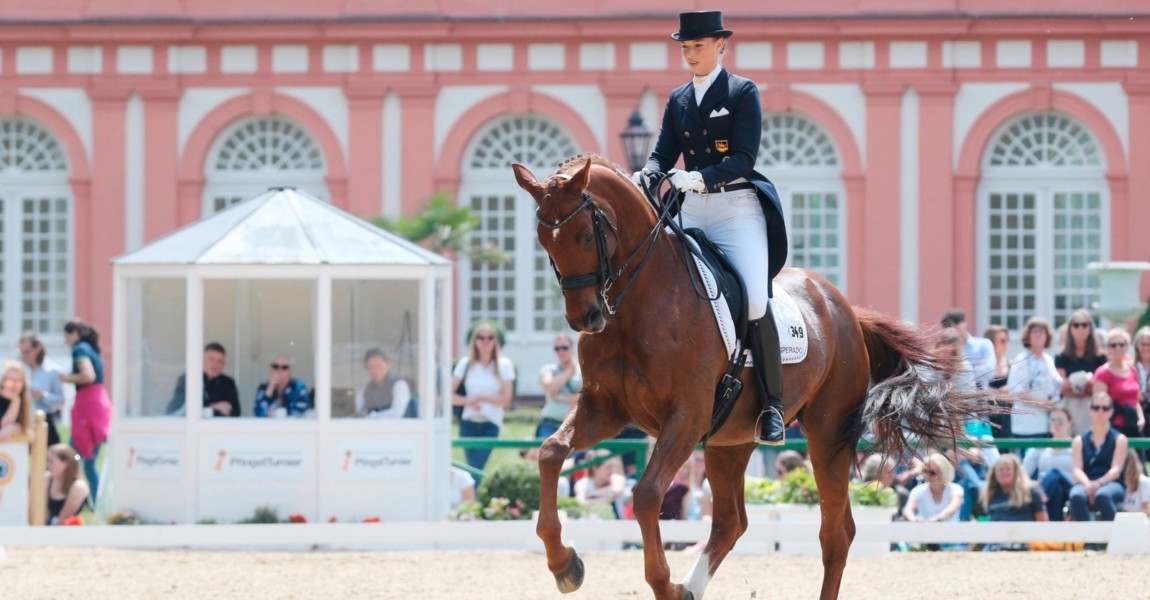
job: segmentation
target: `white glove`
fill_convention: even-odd
[[[686,172],[674,169],[670,171],[671,177],[670,181],[673,186],[683,193],[690,191],[694,191],[698,193],[704,193],[706,189],[701,173],[697,171]]]
[[[642,170],[634,172],[631,179],[634,184],[640,188],[649,187],[650,179],[653,174],[649,169],[643,168]]]

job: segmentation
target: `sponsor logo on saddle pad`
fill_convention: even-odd
[[[808,331],[796,302],[781,286],[774,286],[774,296],[771,300],[771,311],[776,324],[780,339],[780,352],[782,364],[795,364],[805,359],[808,352]],[[709,269],[698,258],[694,257],[698,271],[701,275],[708,297],[718,298],[710,302],[728,353],[734,352],[736,339],[734,323],[727,302],[717,292],[717,286]],[[748,349],[748,367],[751,362]]]

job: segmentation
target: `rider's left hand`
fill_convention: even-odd
[[[706,188],[701,173],[694,171],[687,172],[673,169],[670,173],[671,175],[670,183],[681,192],[694,191],[700,193],[705,192]]]

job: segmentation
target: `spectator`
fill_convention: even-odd
[[[75,384],[77,392],[71,413],[71,444],[84,460],[84,473],[89,485],[91,498],[98,499],[98,488],[99,480],[96,462],[102,444],[106,443],[111,419],[111,403],[103,384],[104,378],[104,367],[98,343],[98,331],[77,319],[64,324],[65,342],[72,348],[72,373],[59,376],[62,382]]]
[[[79,477],[81,457],[73,448],[65,444],[56,444],[48,448],[46,459],[47,509],[45,520],[45,525],[59,525],[69,518],[78,514],[89,501],[89,484]]]
[[[545,402],[541,414],[541,418],[535,432],[535,438],[545,439],[557,431],[582,386],[582,379],[578,363],[574,359],[574,347],[571,337],[564,332],[554,338],[554,349],[557,359],[556,363],[544,365],[540,373],[540,380],[545,396]]]
[[[1050,347],[1053,332],[1046,320],[1040,317],[1030,317],[1022,330],[1022,344],[1027,349],[1013,359],[1007,385],[1009,390],[1029,400],[1029,404],[1017,404],[1011,417],[1012,436],[1016,438],[1049,438],[1049,411],[1063,382],[1050,355],[1044,351]]]
[[[954,482],[954,467],[942,454],[930,453],[922,465],[921,472],[926,481],[910,491],[908,499],[903,511],[903,516],[907,521],[942,522],[946,521],[957,522],[964,498],[963,488]]]
[[[976,385],[981,389],[986,389],[994,372],[995,366],[994,362],[995,352],[993,344],[989,339],[971,336],[967,327],[965,312],[959,308],[953,308],[942,315],[940,323],[943,328],[954,328],[958,333],[963,344],[963,354],[969,362]]]
[[[897,495],[899,501],[896,516],[897,521],[902,519],[902,511],[905,506],[909,493],[906,487],[898,483],[895,478],[895,470],[898,462],[892,457],[885,457],[880,454],[876,453],[868,455],[863,462],[861,470],[862,480],[865,484],[874,486],[880,489],[892,489]]]
[[[4,368],[3,379],[0,383],[0,442],[4,442],[16,435],[24,433],[30,428],[33,406],[32,402],[31,389],[24,366],[20,362],[10,361],[5,363]]]
[[[778,453],[775,464],[776,479],[782,479],[794,470],[801,467],[805,467],[805,459],[799,452],[792,450],[785,450]]]
[[[987,384],[989,388],[998,389],[1006,386],[1010,369],[1010,363],[1005,354],[1009,345],[1009,330],[1000,325],[992,324],[984,331],[984,337],[992,342],[995,354],[994,363],[994,371]],[[1009,412],[1006,412],[989,416],[989,421],[993,429],[994,438],[1005,439],[1010,437],[1011,429],[1011,416]]]
[[[586,453],[588,461],[606,457],[604,461],[589,467],[587,475],[575,482],[574,489],[575,497],[583,504],[589,506],[600,504],[610,505],[616,518],[621,518],[624,513],[622,504],[626,491],[626,478],[623,474],[623,467],[621,459],[616,456],[609,457],[608,451],[599,450]]]
[[[1024,471],[1021,463],[1015,454],[1007,454],[1001,456],[994,464],[986,485],[981,492],[981,503],[990,521],[1048,521],[1048,516],[1042,500],[1041,493]]]
[[[464,502],[472,502],[476,500],[475,489],[475,479],[470,473],[463,469],[453,466],[449,466],[450,484],[449,483],[450,505],[450,509],[455,510],[458,506]]]
[[[1033,480],[1038,482],[1046,498],[1046,508],[1049,521],[1059,522],[1066,520],[1065,511],[1070,491],[1073,486],[1073,456],[1070,448],[1054,448],[1031,448],[1027,450],[1023,463],[1023,472],[1029,476],[1034,473]],[[1071,440],[1072,418],[1064,407],[1055,407],[1050,414],[1050,432],[1053,440]]]
[[[1072,435],[1079,435],[1090,428],[1089,407],[1093,393],[1091,379],[1096,370],[1106,362],[1106,358],[1096,344],[1094,322],[1089,312],[1084,309],[1078,309],[1072,314],[1067,322],[1069,332],[1060,353],[1055,357],[1055,365],[1063,381],[1060,391],[1062,402],[1067,409],[1075,426]]]
[[[269,379],[258,387],[254,404],[254,413],[256,417],[282,417],[291,416],[302,417],[311,412],[314,407],[309,388],[302,380],[292,377],[291,373],[292,363],[291,357],[284,355],[277,355],[269,365]]]
[[[1150,326],[1145,326],[1138,329],[1133,337],[1134,359],[1134,364],[1140,384],[1141,394],[1141,401],[1144,415],[1150,411]],[[1143,437],[1150,437],[1150,426],[1143,426]]]
[[[1073,440],[1072,447],[1074,485],[1070,492],[1069,500],[1072,517],[1075,521],[1090,521],[1089,508],[1099,511],[1102,520],[1110,521],[1114,519],[1116,508],[1124,501],[1125,489],[1122,480],[1128,445],[1127,437],[1111,427],[1110,416],[1113,411],[1112,401],[1107,396],[1096,396],[1091,405],[1092,428]]]
[[[46,360],[46,349],[36,333],[29,330],[20,337],[18,347],[21,358],[28,371],[32,398],[35,403],[35,409],[45,412],[48,428],[48,446],[61,442],[56,425],[60,417],[60,412],[65,403],[65,399],[59,371],[56,365]]]
[[[694,457],[692,456],[680,466],[674,477],[670,486],[665,494],[662,502],[659,516],[660,520],[686,520],[690,502],[692,483],[690,474]]]
[[[369,380],[365,387],[357,393],[355,400],[356,414],[361,417],[378,418],[394,418],[415,417],[418,413],[410,412],[413,400],[408,382],[395,376],[390,370],[390,366],[387,356],[381,348],[371,348],[364,355],[364,367],[369,376]]]
[[[1130,335],[1122,328],[1113,328],[1106,335],[1107,362],[1093,373],[1093,396],[1095,404],[1101,399],[1111,399],[1114,410],[1111,416],[1113,427],[1128,437],[1139,437],[1146,421],[1140,400],[1141,392],[1137,371],[1128,359],[1127,352],[1130,341]]]
[[[211,408],[213,417],[240,417],[240,407],[237,388],[234,379],[222,373],[226,365],[226,349],[215,341],[204,346],[202,374],[202,384],[203,408]],[[167,415],[184,415],[186,408],[186,373],[180,375],[176,383],[174,394],[167,408]]]
[[[1128,449],[1123,479],[1126,490],[1122,511],[1127,512],[1141,512],[1150,516],[1150,478],[1146,474],[1144,465],[1135,449]]]
[[[501,355],[500,346],[495,327],[490,323],[482,322],[474,327],[469,346],[469,355],[458,361],[454,370],[452,384],[454,405],[463,406],[459,429],[459,437],[498,437],[503,423],[505,409],[510,406],[512,398],[512,384],[515,378],[514,368],[509,358]],[[472,467],[483,470],[491,453],[491,448],[464,448],[466,462]]]

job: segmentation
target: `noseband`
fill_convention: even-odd
[[[590,210],[597,251],[598,271],[576,276],[564,277],[560,274],[553,260],[548,253],[550,263],[564,293],[594,285],[599,285],[599,294],[608,313],[614,315],[630,287],[634,282],[650,256],[658,233],[662,228],[666,215],[666,211],[656,220],[656,224],[645,240],[636,247],[618,270],[612,272],[607,246],[606,228],[610,228],[618,241],[619,237],[618,227],[597,207],[590,195],[585,190],[582,195],[583,201],[565,216],[555,221],[548,221],[541,217],[537,208],[536,217],[538,224],[552,230],[557,229],[568,222],[585,209]],[[626,285],[612,304],[607,294],[644,246],[647,246],[646,252]]]

